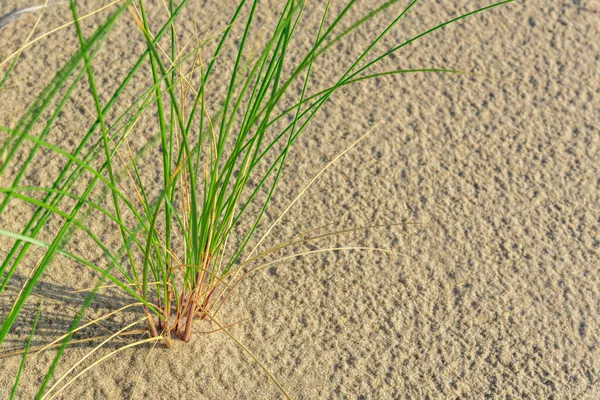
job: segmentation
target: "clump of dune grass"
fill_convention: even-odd
[[[33,301],[34,289],[57,256],[65,257],[98,273],[97,285],[84,290],[89,292],[67,332],[43,348],[58,347],[58,352],[41,384],[37,397],[51,399],[97,362],[65,381],[86,356],[49,387],[56,367],[74,334],[92,323],[80,324],[97,291],[116,286],[134,302],[124,308],[139,308],[140,319],[101,340],[90,355],[107,342],[129,332],[140,333],[139,323],[144,323],[147,338],[127,344],[125,348],[147,343],[173,345],[173,340],[190,341],[196,319],[206,319],[231,336],[216,316],[236,285],[251,272],[261,268],[260,259],[299,244],[368,227],[316,234],[309,232],[258,253],[259,245],[282,216],[256,241],[255,236],[271,200],[292,146],[330,97],[341,88],[363,80],[395,74],[422,73],[462,73],[454,69],[434,68],[371,72],[376,65],[403,48],[452,23],[513,0],[492,4],[437,25],[376,55],[376,47],[419,1],[408,2],[403,11],[379,33],[350,66],[336,66],[338,77],[334,85],[316,92],[310,85],[315,60],[374,17],[402,1],[386,1],[340,31],[340,27],[357,1],[349,0],[337,15],[331,15],[330,1],[323,2],[321,20],[308,49],[293,65],[288,58],[294,38],[301,29],[306,1],[294,0],[282,1],[277,20],[263,46],[253,56],[248,56],[248,43],[252,41],[253,24],[261,8],[258,0],[240,0],[227,25],[217,35],[216,50],[207,57],[202,53],[209,38],[215,33],[197,31],[187,43],[179,43],[176,21],[189,0],[165,1],[164,6],[168,18],[159,30],[151,30],[144,0],[114,1],[112,13],[93,34],[85,38],[80,21],[90,15],[80,15],[75,0],[68,1],[80,49],[61,68],[14,127],[0,127],[9,136],[0,147],[0,174],[6,174],[12,164],[18,165],[10,186],[1,189],[0,215],[5,212],[13,200],[27,202],[36,209],[20,233],[0,228],[0,233],[14,242],[0,266],[0,293],[13,286],[14,276],[32,246],[43,249],[43,256],[35,266],[26,266],[32,272],[14,297],[14,307],[2,317],[0,344],[5,340],[27,302]],[[97,54],[119,18],[132,18],[147,48],[105,104],[93,66]],[[67,151],[46,140],[63,108],[84,79],[88,82],[96,116],[86,133],[81,135],[75,151]],[[157,138],[152,143],[160,149],[161,179],[158,195],[154,183],[142,180],[143,157],[129,148],[129,138],[143,115],[156,113]],[[67,161],[50,187],[20,186],[28,168],[40,148]],[[237,26],[244,28],[237,40],[234,62],[222,66],[230,75],[218,112],[210,114],[207,102],[209,83],[221,75],[216,63]],[[152,84],[109,124],[107,116],[145,64],[151,72]],[[95,263],[65,247],[75,232],[83,233],[98,246],[104,257]],[[93,219],[95,214],[111,222],[121,241],[117,247],[106,245],[82,218]],[[53,217],[63,221],[49,242],[38,238]],[[11,63],[2,82],[6,81],[20,53],[41,34],[0,64],[3,68]],[[26,142],[30,143],[20,165],[16,160]],[[103,197],[96,194],[100,186],[111,205],[103,207]],[[364,135],[340,153],[328,166],[357,144]],[[331,248],[288,256],[279,260],[311,253],[343,249]],[[120,180],[128,179],[134,191],[124,189]],[[276,379],[260,364],[284,393]],[[70,200],[67,212],[61,205]],[[44,126],[36,135],[33,127]],[[347,247],[351,249],[374,250],[378,249]],[[24,356],[30,351],[30,338]]]

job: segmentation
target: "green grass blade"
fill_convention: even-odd
[[[20,380],[32,341],[37,325],[43,304],[43,300],[38,307],[32,327],[22,358],[19,369],[17,373],[16,379],[11,393],[11,400],[15,399],[15,398]]]
[[[33,103],[25,114],[16,125],[15,129],[24,133],[28,133],[42,115],[44,110],[49,106],[57,94],[64,86],[68,78],[72,75],[82,59],[82,54],[80,51],[75,54],[55,76]],[[102,42],[113,28],[115,23],[126,7],[124,5],[112,14],[104,24],[100,26],[88,41],[85,46],[86,52],[91,47]],[[2,157],[8,149],[12,141],[7,139],[0,149],[0,158],[4,160],[3,165],[0,165],[0,176],[4,173],[7,166],[14,156],[22,141],[22,139],[17,138],[12,148],[6,158]]]

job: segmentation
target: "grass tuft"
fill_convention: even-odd
[[[156,31],[143,0],[116,1],[81,17],[75,0],[67,1],[74,21],[31,40],[33,30],[23,46],[0,64],[0,68],[11,63],[0,85],[6,83],[22,51],[32,44],[67,26],[73,27],[79,49],[55,75],[14,127],[0,127],[8,137],[0,146],[0,176],[11,174],[11,186],[1,188],[0,218],[15,200],[33,206],[33,214],[19,233],[2,228],[0,233],[14,243],[0,265],[0,293],[13,286],[16,271],[29,268],[32,274],[15,297],[12,309],[1,317],[0,344],[4,342],[39,283],[57,257],[66,258],[99,274],[96,286],[78,292],[88,293],[65,335],[38,349],[59,348],[40,386],[37,398],[53,398],[101,361],[129,347],[160,342],[171,348],[174,340],[191,341],[195,319],[206,319],[230,336],[263,369],[287,398],[284,388],[252,352],[230,333],[217,314],[237,284],[252,272],[295,257],[329,251],[385,251],[390,250],[351,246],[327,248],[277,257],[279,251],[326,237],[385,226],[375,225],[317,234],[311,230],[269,249],[257,252],[266,237],[314,181],[327,169],[362,140],[367,133],[345,149],[317,174],[268,229],[261,225],[293,145],[326,102],[340,89],[361,81],[393,75],[421,73],[462,74],[467,72],[444,68],[398,69],[380,72],[372,70],[401,49],[457,21],[512,1],[506,0],[470,12],[433,27],[376,55],[377,48],[419,1],[387,1],[353,22],[344,23],[356,1],[349,0],[337,15],[331,16],[330,0],[321,5],[321,20],[307,49],[298,58],[299,45],[294,39],[303,30],[306,1],[290,0],[282,2],[277,19],[259,50],[248,49],[260,29],[254,24],[263,9],[257,0],[239,0],[224,28],[213,37],[212,22],[202,35],[197,29],[187,40],[178,31],[178,19],[189,0],[163,0],[164,23]],[[136,302],[109,315],[131,308],[139,309],[140,318],[117,332],[98,338],[99,345],[57,380],[53,374],[67,346],[86,339],[73,339],[74,334],[100,319],[81,326],[81,321],[99,291],[115,287]],[[315,91],[312,77],[318,60],[337,43],[398,3],[409,3],[373,40],[349,67],[336,66],[337,77],[333,86]],[[111,96],[100,84],[95,58],[117,23],[126,18],[146,48]],[[94,103],[93,119],[72,152],[47,141],[66,105],[79,90]],[[21,185],[40,148],[66,161],[53,183],[46,188]],[[75,368],[114,338],[141,333],[148,337],[107,354],[76,374]],[[133,151],[131,136],[138,132],[140,119],[153,118],[157,133],[144,148]],[[67,249],[70,241],[77,233],[88,237],[103,256],[99,259]],[[94,218],[108,222],[118,235],[119,242],[109,244],[87,227]],[[86,37],[80,22],[106,8],[112,12],[92,34]],[[160,163],[160,182],[150,181],[144,174],[147,150],[160,155],[152,161]],[[128,86],[143,71],[150,73],[146,88],[136,97],[124,99]],[[40,313],[39,307],[12,394],[14,396]],[[25,261],[32,246],[43,250],[43,256],[34,266]],[[215,104],[214,83],[221,83],[226,76],[223,97]],[[234,40],[236,57],[230,62],[219,62]],[[60,226],[47,235],[50,221],[60,219]],[[266,233],[248,249],[260,228]],[[80,88],[83,78],[88,82],[89,93]],[[130,105],[123,110],[116,107],[120,100]],[[34,129],[48,115],[41,131]],[[275,261],[263,261],[269,256],[276,256]],[[206,57],[207,46],[215,49]]]

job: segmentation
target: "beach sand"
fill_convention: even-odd
[[[266,249],[302,231],[332,223],[335,229],[400,222],[412,224],[357,232],[313,243],[303,251],[332,247],[375,247],[394,250],[392,254],[358,250],[313,254],[276,263],[244,280],[219,315],[222,324],[238,323],[229,330],[278,379],[292,398],[413,399],[600,399],[600,101],[600,5],[592,1],[567,0],[559,2],[519,1],[470,17],[407,46],[376,71],[400,68],[451,68],[477,73],[473,75],[411,74],[361,82],[336,93],[295,144],[261,231],[265,231],[301,190],[331,160],[372,127],[374,131],[318,178],[265,240]],[[192,341],[167,350],[163,345],[128,348],[89,370],[57,397],[68,399],[270,399],[283,397],[258,364],[225,332],[202,334],[216,329],[215,324],[199,320]],[[72,26],[51,35],[26,49],[0,96],[0,124],[12,127],[58,70],[79,47]],[[35,291],[50,298],[45,302],[33,346],[44,345],[63,333],[85,296],[68,292],[94,285],[97,275],[63,257],[57,257]],[[93,63],[104,105],[146,46],[130,15],[123,15]],[[409,2],[402,1],[375,18],[315,62],[312,91],[328,86]],[[449,2],[423,0],[412,9],[374,55],[440,23],[490,2],[460,0]],[[72,152],[96,117],[93,102],[84,78],[46,140]],[[50,186],[67,161],[43,149],[22,181],[21,186]],[[19,390],[19,398],[32,399],[56,351],[29,355]],[[0,30],[0,61],[23,45],[39,14],[30,14]],[[181,35],[189,38],[195,20],[201,32],[222,2],[193,0],[178,20]],[[314,39],[325,1],[309,1],[295,47],[301,55]],[[32,297],[0,352],[24,347],[39,300]],[[261,2],[250,52],[259,48],[282,5],[277,0]],[[102,290],[86,316],[93,319],[134,301],[116,290]],[[0,220],[0,229],[20,232],[34,208],[14,198]],[[21,357],[15,356],[0,360],[0,399],[8,398]],[[72,20],[68,6],[47,9],[33,37]],[[131,139],[133,150],[139,149],[158,133],[153,111],[137,125]],[[119,246],[119,231],[93,214],[84,220],[108,245]],[[66,247],[97,263],[106,263],[96,245],[77,234]],[[68,348],[54,375],[58,379],[99,342]],[[235,48],[231,42],[215,66],[226,72],[217,76],[211,95],[222,96]],[[142,157],[142,175],[160,191],[160,164],[151,150]],[[134,80],[117,108],[122,109],[152,81],[147,69]],[[33,145],[27,142],[0,179],[1,187],[8,187]],[[14,282],[23,282],[45,252],[32,248],[16,273]],[[113,332],[140,318],[139,309],[131,308],[104,323]],[[84,362],[77,371],[137,338],[126,337],[109,343]],[[363,0],[352,8],[346,26],[383,2]],[[114,10],[114,6],[85,20],[83,27],[87,36]],[[148,1],[151,20],[158,26],[165,16],[161,1]],[[32,4],[25,0],[7,0],[0,3],[0,15]],[[223,29],[237,2],[229,2],[211,30]],[[80,16],[110,2],[106,0],[86,0],[81,2]],[[5,316],[16,293],[12,288],[0,296],[0,308]],[[39,238],[50,240],[63,221],[54,217]],[[0,237],[0,254],[3,260],[13,241]],[[108,334],[100,327],[86,331],[87,337]],[[345,3],[333,1],[331,16],[338,14]],[[38,136],[50,112],[31,131]]]

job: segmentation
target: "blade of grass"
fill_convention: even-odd
[[[33,27],[25,40],[25,45],[29,42],[35,31],[44,14],[44,10],[48,5],[49,0],[45,0],[44,5],[36,7],[31,7],[26,10],[18,10],[21,12],[32,12],[41,9],[41,11]],[[21,53],[20,51],[14,58],[1,81],[0,82],[0,91],[3,87],[17,63]],[[0,18],[0,31],[2,30],[6,22],[2,22],[10,19],[11,15],[18,18],[20,14],[15,14],[19,11],[17,11]]]
[[[115,178],[111,160],[112,158],[107,130],[102,106],[100,100],[90,59],[85,49],[86,45],[78,18],[77,7],[74,0],[70,0],[70,5],[77,34],[91,91],[95,106],[103,140],[105,157],[111,185],[115,187]],[[123,222],[117,194],[112,190],[113,207],[114,207],[123,243],[127,243],[127,237]],[[128,246],[127,248],[127,255],[131,266],[135,268],[134,258]]]
[[[333,165],[342,157],[351,150],[375,130],[381,123],[381,121],[374,125],[371,129],[360,137],[344,150],[335,157],[318,172],[304,187],[299,193],[290,203],[279,216],[271,225],[259,240],[249,254],[247,258],[251,257],[260,245],[272,230],[283,218],[287,213],[300,198],[310,187],[327,169]]]
[[[30,333],[23,355],[21,361],[14,385],[11,392],[11,400],[15,398],[20,380],[25,364],[31,345],[32,341],[37,325],[43,304],[43,300],[38,307],[32,327]]]

